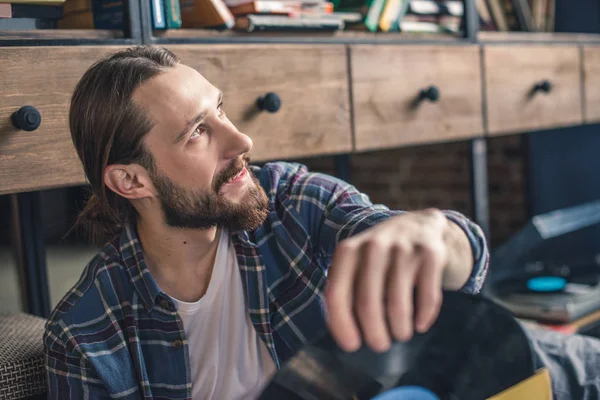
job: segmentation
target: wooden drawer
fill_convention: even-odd
[[[401,46],[395,45],[375,46],[357,45],[351,47],[351,61],[352,91],[355,120],[356,150],[365,150],[420,143],[442,141],[483,135],[482,97],[479,50],[477,46]],[[439,93],[439,101],[419,100],[420,91],[435,85]]]
[[[89,47],[20,47],[0,48],[0,194],[82,184],[86,182],[82,168],[71,140],[68,124],[68,113],[71,95],[76,84],[88,67],[101,56],[117,49],[117,47]],[[41,125],[34,131],[16,130],[11,121],[11,115],[25,105],[34,106],[41,115]]]
[[[521,132],[579,124],[583,123],[581,99],[581,65],[579,48],[574,46],[518,46],[491,45],[484,48],[484,56],[486,81],[488,130],[490,135]],[[548,92],[534,88],[546,81],[550,83],[552,89]]]
[[[583,85],[585,105],[584,114],[586,123],[600,122],[600,46],[587,46],[583,48],[584,72],[584,85]]]
[[[168,47],[180,57],[183,63],[197,70],[224,93],[224,108],[231,121],[242,131],[253,139],[254,146],[251,156],[253,160],[271,160],[351,151],[351,134],[346,50],[343,46],[273,45],[173,45]],[[270,92],[276,93],[281,101],[280,109],[273,113],[259,110],[256,104],[258,98]]]

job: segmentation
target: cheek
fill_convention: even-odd
[[[211,187],[215,171],[215,163],[212,162],[209,157],[192,156],[188,154],[186,155],[180,155],[173,160],[172,167],[170,174],[177,183],[187,188],[202,189],[210,188]]]

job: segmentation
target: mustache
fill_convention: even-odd
[[[250,161],[250,157],[247,155],[243,155],[235,160],[225,169],[217,175],[215,179],[214,190],[218,193],[222,187],[226,184],[228,180],[232,178],[242,171],[243,169],[247,167]]]

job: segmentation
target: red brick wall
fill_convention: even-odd
[[[391,208],[411,210],[432,207],[457,210],[472,218],[472,201],[470,191],[470,159],[468,142],[456,142],[412,147],[356,154],[351,156],[351,175],[353,184],[360,190],[369,195],[373,202],[385,204]],[[524,155],[519,135],[491,138],[488,142],[488,166],[491,243],[493,247],[505,240],[519,228],[527,219],[525,192]],[[310,170],[334,174],[334,162],[332,157],[319,157],[307,159],[293,160],[306,164]]]

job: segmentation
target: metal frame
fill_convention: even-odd
[[[489,210],[488,183],[488,176],[487,171],[488,167],[487,150],[487,139],[483,137],[471,139],[470,144],[471,161],[470,159],[471,173],[471,192],[473,208],[473,219],[479,225],[483,231],[485,236],[489,241],[490,233]]]
[[[11,199],[12,222],[14,243],[13,247],[15,251],[21,285],[21,291],[23,307],[28,313],[45,318],[49,317],[51,308],[50,300],[43,227],[41,212],[41,193],[37,191],[9,195]]]
[[[476,42],[478,37],[479,27],[479,18],[476,6],[476,0],[464,0],[464,6],[465,32],[464,31],[465,38],[471,42]]]
[[[0,34],[0,46],[5,47],[40,46],[66,46],[89,45],[130,45],[142,43],[141,33],[140,14],[140,3],[145,4],[147,0],[125,0],[124,19],[124,37],[107,39],[105,38],[77,38],[75,29],[73,38],[49,38],[38,37],[34,38],[12,39],[4,37]]]

